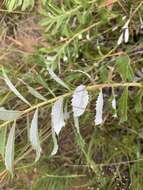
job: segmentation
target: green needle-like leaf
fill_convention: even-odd
[[[128,89],[127,86],[124,90],[124,93],[123,91],[122,95],[119,100],[119,105],[118,109],[120,118],[120,122],[124,122],[127,121],[127,116],[128,102]]]

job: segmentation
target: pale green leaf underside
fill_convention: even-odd
[[[3,159],[4,159],[5,151],[6,139],[7,127],[4,127],[0,129],[0,154],[1,154]]]
[[[14,149],[15,133],[15,123],[10,130],[8,137],[7,144],[6,143],[5,158],[5,164],[6,168],[11,174],[13,177],[13,166],[14,162],[13,164],[14,160]]]
[[[20,111],[8,110],[4,109],[6,108],[0,107],[0,120],[7,121],[15,120],[21,116],[22,112]]]
[[[55,155],[58,151],[58,145],[57,141],[56,134],[53,128],[52,129],[52,134],[53,144],[54,144],[52,152],[51,151],[51,156]]]
[[[103,105],[104,103],[102,90],[101,90],[97,98],[96,105],[96,110],[95,121],[95,125],[100,125],[103,121],[103,117],[102,119],[103,115],[102,117],[103,113]]]
[[[61,130],[65,125],[64,119],[63,106],[63,98],[59,98],[54,104],[52,108],[52,114],[51,112],[52,120],[52,127],[56,134],[59,135],[59,134]]]
[[[89,99],[88,91],[86,89],[84,85],[81,85],[76,88],[72,97],[72,106],[74,117],[78,117],[82,115],[84,114],[82,113],[84,113],[88,103]]]
[[[38,109],[36,109],[36,110],[33,117],[31,124],[30,132],[29,137],[30,135],[30,141],[33,148],[36,152],[36,155],[35,162],[39,160],[41,154],[41,150],[39,137],[38,132]]]

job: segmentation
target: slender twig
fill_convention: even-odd
[[[116,166],[125,165],[132,164],[140,162],[143,162],[143,158],[141,159],[131,160],[118,162],[106,164],[100,163],[102,164],[95,164],[96,166],[101,167],[109,167]],[[91,166],[89,165],[69,165],[67,164],[64,166],[69,167],[77,167],[84,168],[88,168]]]
[[[59,175],[55,175],[47,174],[44,176],[41,177],[43,178],[47,177],[52,178],[74,178],[81,177],[85,177],[88,175],[82,174],[76,175],[74,174],[61,176]]]
[[[130,82],[132,83],[111,83],[99,84],[88,86],[85,88],[89,91],[94,91],[98,89],[106,88],[113,87],[111,88],[124,87],[134,87],[143,88],[143,84],[134,82]],[[57,100],[62,97],[65,98],[71,96],[73,93],[73,91],[69,92],[64,94],[51,99],[37,104],[32,106],[29,108],[21,112],[23,113],[21,115],[17,120],[19,119],[26,114],[33,111],[37,108],[43,107],[49,104],[53,103]],[[11,121],[7,121],[1,124],[0,127],[1,128],[6,126],[12,122],[14,121],[12,119]]]

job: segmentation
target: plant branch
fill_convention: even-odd
[[[89,91],[94,91],[98,89],[101,89],[110,87],[114,88],[121,87],[134,87],[143,88],[143,84],[141,83],[132,82],[130,83],[111,83],[97,84],[89,86],[88,86],[85,88]],[[22,112],[21,116],[17,119],[19,119],[26,114],[33,111],[37,108],[43,107],[49,104],[51,104],[55,102],[57,100],[62,97],[65,98],[71,96],[73,93],[73,91],[66,93],[63,95],[58,96],[47,101],[42,102],[32,106],[29,108],[23,111]],[[4,127],[13,122],[13,120],[9,121],[7,121],[1,124],[0,127],[0,128]]]

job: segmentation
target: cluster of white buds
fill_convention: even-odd
[[[118,40],[117,45],[119,45],[124,42],[125,43],[127,43],[129,40],[129,27],[128,27],[130,20],[127,20],[127,21],[123,27],[122,28],[122,32]]]

